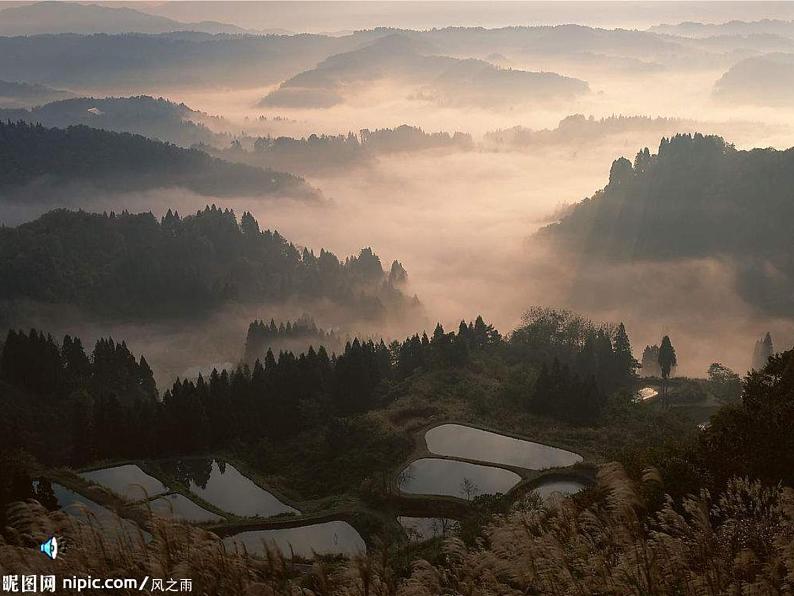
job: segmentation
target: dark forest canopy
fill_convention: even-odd
[[[116,192],[174,187],[181,187],[200,194],[216,196],[260,196],[278,194],[316,198],[317,192],[296,176],[240,164],[228,163],[194,149],[185,149],[136,135],[106,131],[83,126],[72,126],[65,129],[47,128],[22,122],[0,123],[0,162],[6,164],[0,172],[0,189],[21,191],[21,199],[28,197],[28,191],[34,191],[35,197],[44,188],[62,189],[64,185],[72,184],[103,191]]]
[[[611,333],[569,313],[541,309],[507,340],[481,317],[460,324],[456,331],[446,332],[439,323],[430,336],[417,334],[391,344],[353,339],[335,355],[322,345],[297,353],[267,349],[262,358],[231,370],[213,371],[209,377],[177,381],[159,398],[149,367],[143,356],[137,362],[123,343],[100,339],[91,358],[87,357],[79,340],[66,336],[61,344],[40,332],[9,331],[0,358],[0,387],[6,384],[4,411],[8,413],[0,425],[15,425],[24,432],[0,432],[6,448],[26,448],[49,463],[82,463],[95,458],[161,456],[166,453],[195,453],[241,441],[252,444],[264,438],[275,440],[326,425],[333,418],[353,417],[389,404],[412,382],[434,371],[481,370],[485,360],[532,373],[512,380],[502,396],[512,407],[576,423],[594,424],[600,417],[608,392],[633,389],[635,362],[622,324]],[[49,450],[47,442],[31,440],[58,423],[61,450]],[[85,433],[84,428],[97,428],[97,433]],[[120,438],[115,441],[105,440],[106,435]]]
[[[473,148],[472,136],[466,133],[426,132],[418,127],[402,125],[397,127],[371,130],[363,129],[357,133],[349,132],[345,135],[312,135],[303,138],[281,137],[261,137],[234,141],[229,148],[222,151],[214,151],[210,148],[200,148],[230,161],[241,161],[254,165],[302,173],[357,163],[383,154],[441,148],[468,150]]]
[[[332,353],[339,351],[343,340],[332,330],[326,330],[318,327],[314,319],[305,314],[297,320],[278,323],[272,318],[269,323],[263,320],[255,320],[250,323],[247,333],[243,357],[243,362],[252,365],[258,360],[263,360],[268,350],[275,352],[284,351],[303,352],[310,346],[322,346]]]
[[[690,258],[716,258],[725,260],[737,268],[740,293],[752,304],[765,312],[790,313],[794,303],[794,271],[790,222],[794,220],[794,203],[791,199],[794,182],[794,150],[755,149],[741,152],[719,137],[696,134],[663,138],[656,156],[646,148],[638,153],[633,163],[623,157],[613,162],[608,185],[574,207],[562,220],[543,229],[539,234],[541,238],[552,239],[581,255],[618,261],[671,261]]]
[[[390,309],[407,308],[416,304],[402,293],[384,270],[378,257],[368,248],[342,262],[332,253],[321,250],[319,256],[306,249],[301,250],[274,231],[262,231],[253,216],[245,212],[239,222],[233,212],[212,206],[184,218],[170,211],[159,221],[150,213],[96,214],[63,210],[51,211],[35,221],[12,228],[0,228],[0,300],[28,299],[37,301],[74,304],[92,312],[113,316],[151,317],[195,314],[228,302],[282,301],[286,299],[328,299],[341,306],[352,308],[364,319],[377,319]]]
[[[211,118],[207,115],[190,108],[183,103],[178,104],[165,99],[142,95],[134,97],[111,97],[103,98],[83,97],[51,102],[28,109],[0,109],[0,121],[22,121],[41,124],[46,127],[65,128],[75,125],[81,125],[118,132],[129,132],[187,147],[199,143],[218,143],[226,137],[213,132],[203,123]]]

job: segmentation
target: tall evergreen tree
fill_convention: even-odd
[[[662,392],[663,398],[667,399],[668,382],[672,368],[677,366],[677,359],[675,350],[672,345],[669,336],[665,335],[663,338],[659,348],[659,354],[658,361],[662,376],[663,381],[662,386]]]

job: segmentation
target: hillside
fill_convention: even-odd
[[[23,108],[42,104],[43,103],[65,99],[72,97],[73,94],[67,91],[52,88],[45,85],[33,84],[23,82],[7,81],[0,81],[0,108]]]
[[[244,33],[245,29],[232,25],[210,21],[200,22],[181,22],[161,16],[153,15],[126,7],[114,7],[72,2],[45,1],[8,8],[0,11],[0,35],[29,35],[63,33],[125,33],[129,32],[150,33],[163,33],[177,31],[195,31],[211,33]]]
[[[11,192],[18,191],[23,199],[30,187],[61,189],[70,184],[84,188],[115,192],[174,187],[181,187],[203,195],[222,196],[251,195],[255,196],[286,195],[301,197],[315,197],[317,193],[301,179],[291,175],[223,161],[196,150],[190,150],[126,133],[117,133],[80,126],[59,129],[21,123],[0,123],[0,162],[7,164],[0,173],[0,188],[4,189],[4,198],[8,200]]]
[[[321,251],[319,256],[298,248],[276,232],[262,231],[251,214],[244,214],[238,223],[233,212],[212,206],[184,218],[170,212],[159,222],[151,213],[107,215],[58,210],[15,228],[0,228],[0,300],[24,299],[44,302],[72,304],[103,315],[154,318],[173,315],[188,317],[228,302],[256,303],[294,299],[325,299],[357,311],[361,318],[378,318],[390,307],[408,306],[409,299],[390,283],[378,257],[368,248],[342,262],[331,252]]]
[[[773,313],[789,312],[793,306],[794,274],[790,222],[794,216],[794,204],[790,199],[794,176],[794,150],[755,149],[750,151],[739,151],[719,137],[695,134],[663,139],[655,156],[646,149],[638,153],[633,163],[623,157],[613,162],[608,185],[580,203],[562,220],[543,229],[538,236],[554,241],[586,258],[630,262],[655,261],[659,262],[708,257],[722,259],[736,267],[738,289],[747,300],[762,311]]]
[[[519,102],[571,98],[588,91],[586,82],[552,73],[504,69],[484,61],[475,59],[461,59],[438,55],[433,45],[414,36],[391,34],[353,51],[331,56],[312,69],[303,72],[286,81],[262,100],[262,106],[275,106],[325,108],[345,101],[345,96],[359,86],[370,87],[380,82],[392,80],[417,86],[418,97],[445,104],[515,103]]]
[[[794,53],[774,53],[744,59],[733,66],[714,84],[713,95],[721,101],[771,106],[788,106],[794,99]]]
[[[311,35],[277,36],[232,35],[176,32],[153,35],[137,33],[110,35],[103,33],[87,35],[65,34],[16,37],[0,37],[0,80],[20,80],[57,86],[87,87],[101,89],[122,87],[128,89],[143,87],[150,90],[153,85],[172,85],[242,84],[256,86],[279,82],[318,63],[329,55],[346,49],[350,39]]]
[[[157,99],[148,96],[136,97],[77,98],[51,102],[28,109],[0,109],[0,121],[23,121],[41,124],[46,127],[63,128],[74,125],[81,125],[113,131],[134,133],[186,147],[199,143],[212,144],[229,140],[224,136],[213,132],[201,122],[210,119],[207,115],[191,109],[183,103],[177,104],[162,98]]]

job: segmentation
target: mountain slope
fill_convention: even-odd
[[[117,133],[80,126],[58,129],[23,123],[0,123],[0,163],[7,164],[0,172],[0,186],[3,190],[2,199],[11,200],[18,193],[17,198],[24,198],[31,187],[60,190],[69,185],[115,192],[174,187],[181,187],[200,194],[216,196],[262,196],[283,194],[304,197],[316,197],[316,192],[301,179],[291,175],[223,161],[196,150],[189,150],[127,133]]]
[[[348,48],[351,40],[315,35],[273,36],[235,35],[209,35],[204,33],[178,32],[153,35],[137,33],[113,35],[104,34],[80,35],[70,34],[0,37],[0,79],[21,80],[58,86],[136,89],[141,86],[150,89],[155,85],[192,85],[245,84],[253,87],[279,82],[316,64],[328,56]]]
[[[392,34],[352,51],[331,56],[312,69],[294,76],[264,98],[262,106],[327,107],[344,102],[346,94],[353,94],[358,86],[368,87],[381,81],[394,80],[418,86],[421,97],[446,104],[514,103],[528,101],[571,98],[586,92],[588,87],[586,82],[552,73],[504,69],[484,61],[475,59],[460,59],[436,54],[433,45],[413,35]]]
[[[184,218],[170,211],[159,221],[150,213],[99,214],[61,210],[52,211],[31,222],[16,227],[0,228],[0,300],[26,300],[75,305],[94,313],[149,318],[172,315],[187,317],[230,302],[260,304],[266,301],[325,300],[352,309],[361,319],[379,317],[388,306],[409,306],[410,301],[391,282],[378,257],[369,248],[342,261],[326,250],[317,256],[290,243],[277,232],[262,231],[253,216],[244,213],[239,223],[233,212],[212,206]]]
[[[67,91],[56,89],[43,85],[12,81],[4,81],[0,80],[0,108],[11,109],[28,107],[54,101],[66,99],[74,95]]]
[[[669,140],[663,139],[655,156],[646,149],[638,154],[633,164],[624,158],[614,161],[608,186],[577,205],[560,221],[541,230],[538,237],[554,242],[581,258],[596,262],[600,259],[623,262],[672,262],[685,259],[715,258],[732,265],[736,272],[738,289],[746,300],[764,312],[790,314],[794,304],[794,243],[790,223],[794,218],[794,203],[791,199],[791,190],[794,186],[794,150],[755,149],[750,151],[738,151],[718,136],[678,135]]]
[[[794,53],[772,53],[742,60],[730,68],[714,85],[714,96],[721,100],[759,105],[788,106],[794,99]]]
[[[47,127],[64,128],[75,125],[83,125],[118,132],[129,132],[187,147],[199,143],[213,144],[223,139],[228,144],[228,139],[209,130],[201,121],[210,118],[204,114],[191,109],[184,104],[177,104],[161,98],[157,99],[147,96],[134,97],[88,98],[76,98],[53,102],[30,109],[0,109],[0,121],[23,121],[42,124]]]
[[[0,35],[28,35],[66,33],[88,34],[93,33],[164,33],[178,31],[196,31],[210,33],[243,33],[247,31],[234,25],[215,22],[184,23],[160,16],[156,16],[126,7],[113,7],[71,2],[47,1],[3,9],[0,13]]]

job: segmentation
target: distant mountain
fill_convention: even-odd
[[[623,157],[613,162],[608,186],[573,207],[560,221],[541,230],[538,237],[553,242],[582,259],[633,262],[653,261],[661,262],[712,257],[731,264],[736,270],[738,289],[748,302],[764,312],[790,316],[794,309],[794,246],[791,232],[794,210],[791,194],[794,183],[794,150],[755,149],[750,151],[738,151],[718,136],[677,135],[662,141],[657,154],[653,155],[646,149],[638,153],[633,163]]]
[[[652,32],[685,37],[702,38],[720,36],[732,36],[771,35],[794,38],[794,21],[764,19],[756,21],[742,21],[736,20],[718,24],[694,22],[684,22],[677,24],[664,24],[653,26],[648,30]]]
[[[698,124],[693,121],[673,118],[638,116],[613,116],[597,119],[592,116],[586,117],[581,114],[575,114],[562,119],[556,128],[536,130],[520,126],[487,132],[484,137],[486,144],[502,147],[521,148],[535,146],[602,141],[606,137],[613,135],[624,135],[628,133],[651,132],[661,135],[684,131]]]
[[[418,33],[420,38],[434,45],[443,53],[456,56],[485,56],[492,52],[499,52],[507,56],[519,54],[574,54],[586,52],[643,59],[651,59],[680,52],[683,48],[679,43],[649,32],[621,29],[605,29],[573,24],[551,26],[522,26],[487,29],[482,27],[450,27],[430,30]]]
[[[731,67],[714,85],[713,93],[716,98],[729,101],[760,105],[790,105],[794,100],[794,53],[775,53],[745,59]]]
[[[181,85],[233,84],[255,87],[279,83],[297,77],[272,97],[285,104],[320,106],[338,103],[339,86],[351,82],[366,82],[366,77],[409,76],[411,81],[426,86],[435,99],[446,101],[462,90],[468,93],[494,83],[498,93],[506,92],[511,102],[517,94],[537,95],[543,88],[580,86],[584,84],[549,73],[535,73],[499,68],[485,58],[494,55],[498,64],[514,58],[517,63],[541,60],[559,70],[569,64],[581,69],[596,67],[610,71],[639,72],[657,71],[669,64],[687,66],[715,60],[711,53],[692,48],[686,41],[645,31],[612,30],[570,25],[549,27],[508,27],[496,29],[453,27],[423,31],[378,28],[340,36],[320,35],[275,35],[209,34],[205,32],[171,30],[157,34],[140,33],[75,35],[69,34],[0,38],[0,79],[25,81],[77,88],[121,88],[133,92],[160,84]],[[478,97],[463,97],[464,102],[476,101]],[[447,78],[432,84],[449,70]],[[315,78],[329,77],[324,84]]]
[[[446,104],[512,103],[543,100],[571,98],[589,91],[586,82],[552,73],[530,72],[519,70],[503,69],[482,60],[454,58],[435,54],[433,45],[414,35],[391,34],[353,51],[331,56],[312,69],[301,73],[286,81],[262,100],[262,106],[276,106],[326,108],[345,101],[345,95],[360,85],[368,86],[382,81],[395,80],[417,86],[419,98]]]
[[[75,305],[91,313],[127,318],[191,317],[228,303],[274,304],[280,301],[316,300],[352,310],[360,320],[375,319],[394,309],[414,307],[416,300],[405,296],[392,282],[377,255],[367,248],[343,260],[322,249],[319,255],[290,243],[276,231],[262,230],[249,212],[238,220],[233,212],[212,206],[185,217],[170,211],[159,221],[150,213],[130,214],[125,212],[106,214],[54,210],[31,222],[14,227],[0,227],[0,301],[29,300],[38,302]]]
[[[315,197],[317,193],[301,179],[291,175],[240,164],[228,163],[197,150],[190,150],[126,133],[117,133],[81,126],[59,129],[21,123],[0,123],[0,161],[4,166],[0,171],[0,200],[30,200],[48,197],[55,192],[65,192],[74,185],[77,197],[91,189],[107,192],[119,192],[174,187],[181,187],[207,196],[261,196],[284,195],[303,197]]]
[[[208,21],[193,23],[180,22],[165,17],[152,15],[126,7],[115,7],[60,1],[47,1],[7,8],[0,12],[0,35],[10,36],[67,33],[89,34],[94,33],[128,33],[133,32],[154,34],[178,31],[197,31],[209,33],[223,33],[240,34],[248,31],[234,25]]]
[[[184,104],[177,104],[161,98],[157,99],[147,96],[125,98],[78,98],[52,102],[29,110],[21,109],[0,109],[0,121],[23,121],[42,124],[47,127],[65,128],[74,125],[83,125],[118,132],[129,132],[187,147],[200,143],[211,144],[228,142],[227,136],[215,133],[201,122],[211,120],[208,115],[191,109]]]
[[[114,35],[101,34],[83,35],[67,34],[18,37],[0,37],[0,79],[19,80],[75,88],[120,88],[135,91],[141,88],[150,89],[156,85],[186,85],[199,86],[232,84],[256,87],[279,82],[318,63],[330,55],[349,48],[353,40],[311,35],[279,36],[223,35],[189,32],[150,35],[137,33]]]
[[[0,81],[0,108],[7,109],[23,108],[34,106],[53,101],[65,99],[74,96],[70,92],[38,84],[33,84],[24,82]]]

